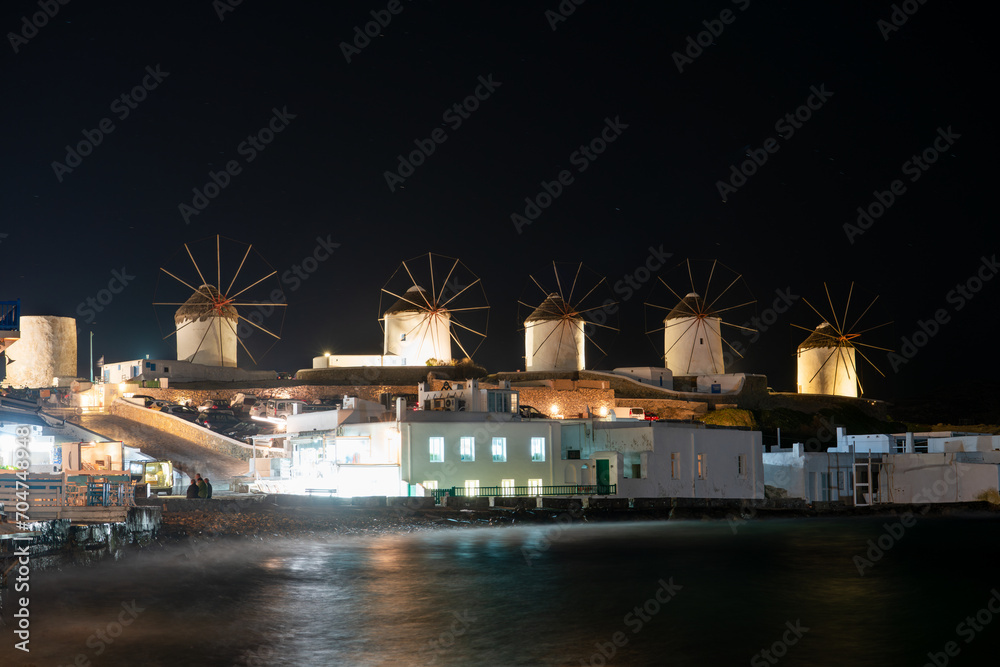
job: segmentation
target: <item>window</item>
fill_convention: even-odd
[[[680,475],[680,452],[672,452],[671,455],[671,479],[679,479]]]
[[[738,475],[741,477],[746,477],[747,473],[746,464],[746,455],[738,455],[737,458]]]
[[[434,490],[438,489],[438,480],[426,480],[421,483],[425,490]]]
[[[492,458],[493,462],[507,462],[507,457],[506,438],[502,437],[494,437],[492,440]]]
[[[465,490],[465,495],[470,496],[478,496],[479,492],[479,480],[465,480],[464,486]]]
[[[541,495],[542,491],[542,479],[529,479],[528,481],[529,493],[536,495]]]
[[[401,333],[400,336],[400,340],[401,342],[405,342],[406,340],[406,333]]]
[[[501,494],[505,496],[509,496],[514,494],[515,480],[513,479],[501,479]]]
[[[706,465],[705,454],[699,453],[697,456],[697,473],[698,479],[705,479],[707,474],[706,469]]]
[[[460,438],[460,460],[470,462],[475,460],[475,438],[473,437],[464,436]]]
[[[430,462],[444,462],[444,437],[429,437],[429,444]]]
[[[545,437],[532,437],[530,442],[531,450],[531,461],[545,461]]]

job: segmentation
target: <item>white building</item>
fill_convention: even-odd
[[[215,381],[272,380],[277,378],[276,371],[252,371],[230,366],[215,366],[176,360],[147,358],[108,363],[101,365],[101,376],[105,384],[115,384],[132,381],[159,380],[161,388],[170,382]]]
[[[847,435],[842,428],[837,428],[837,447],[826,452],[805,452],[798,442],[789,450],[772,451],[763,455],[766,484],[787,490],[789,498],[804,498],[807,502],[828,501],[859,505],[886,503],[915,504],[975,501],[980,494],[991,490],[1000,491],[1000,437],[986,434],[944,432],[924,433]]]
[[[525,320],[525,371],[568,371],[583,370],[585,366],[585,348],[584,319],[567,304],[558,293],[551,293]]]
[[[721,331],[722,319],[708,309],[702,297],[695,292],[687,294],[667,315],[664,320],[664,338],[666,367],[670,369],[674,376],[725,374]]]
[[[429,295],[422,287],[414,285],[384,313],[384,354],[405,358],[409,365],[424,365],[430,359],[435,359],[439,362],[451,362],[450,314],[447,309],[430,307],[433,295]]]
[[[807,394],[825,394],[858,397],[858,381],[856,369],[855,349],[849,341],[839,336],[829,323],[823,322],[797,347],[797,385],[798,393]]]

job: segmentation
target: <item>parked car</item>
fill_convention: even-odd
[[[519,415],[522,419],[541,418],[546,419],[549,417],[532,406],[528,405],[521,405],[519,408]]]
[[[241,393],[237,393],[230,401],[229,406],[234,412],[248,414],[253,406],[259,403],[261,401],[255,396],[247,396]]]
[[[308,411],[309,405],[303,401],[294,399],[269,399],[263,403],[263,407],[259,410],[256,410],[256,416],[252,410],[251,415],[252,418],[265,420],[277,418],[284,419],[289,415],[302,413]],[[312,408],[330,409],[329,406],[311,406]],[[254,410],[259,406],[255,405]]]
[[[216,409],[226,409],[231,408],[228,399],[218,398],[208,400],[198,407],[199,411],[205,412],[204,411]]]
[[[155,400],[150,403],[147,406],[150,410],[161,411],[166,407],[170,405],[167,401],[159,400]]]
[[[123,395],[123,399],[134,404],[143,406],[144,407],[148,407],[155,401],[154,397],[146,395],[135,395],[128,397]]]
[[[182,405],[172,404],[161,408],[161,411],[179,417],[188,421],[195,421],[199,414],[198,410]]]
[[[215,410],[200,413],[194,422],[213,431],[221,431],[234,426],[242,420],[233,415],[231,411]]]

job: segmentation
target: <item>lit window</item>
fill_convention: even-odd
[[[465,480],[464,489],[465,487],[465,495],[470,496],[477,496],[479,493],[479,480]]]
[[[542,485],[543,479],[529,479],[528,482],[529,493],[536,495],[541,495],[543,487]]]
[[[698,453],[697,456],[697,474],[699,479],[705,479],[707,474],[706,467],[705,454]]]
[[[507,458],[506,437],[494,437],[492,440],[492,458],[493,462],[506,462]]]
[[[430,462],[444,462],[444,437],[429,437],[429,444]]]
[[[501,479],[501,493],[505,496],[509,496],[514,494],[515,480],[513,479]]]
[[[680,453],[676,452],[671,453],[671,479],[679,479],[680,473]]]
[[[421,483],[425,490],[434,490],[438,489],[438,480],[426,480]]]
[[[545,437],[531,437],[531,461],[545,461]]]
[[[406,333],[402,333],[401,335],[400,333],[400,340],[401,342],[405,342],[406,340]]]
[[[460,461],[475,461],[475,441],[474,437],[460,437]]]

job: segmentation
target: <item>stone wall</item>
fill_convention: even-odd
[[[200,389],[195,390],[182,388],[136,388],[133,393],[151,396],[156,399],[183,404],[188,402],[195,407],[211,399],[221,398],[228,401],[238,393],[266,399],[273,398],[302,400],[308,403],[320,398],[339,398],[347,395],[378,402],[381,393],[402,394],[416,393],[416,386],[402,385],[325,386],[319,385],[297,385],[283,388],[241,389],[214,389],[210,390]]]
[[[188,441],[226,455],[248,462],[255,450],[252,446],[224,436],[175,416],[135,405],[119,399],[111,405],[109,413],[130,420],[182,438]]]

